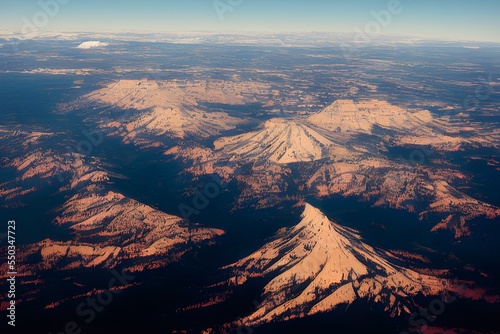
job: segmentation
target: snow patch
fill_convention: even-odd
[[[89,49],[108,46],[108,43],[97,41],[86,41],[82,43],[76,48],[83,49]]]

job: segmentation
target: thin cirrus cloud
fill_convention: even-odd
[[[0,20],[0,29],[20,30],[24,19],[32,20],[33,16],[44,10],[43,6],[54,9],[54,2],[59,8],[43,28],[58,31],[128,31],[135,32],[150,31],[165,32],[188,31],[213,31],[217,32],[248,31],[290,32],[320,31],[350,33],[357,29],[364,30],[369,23],[377,19],[375,13],[384,13],[393,2],[399,2],[400,13],[391,15],[380,31],[381,34],[389,34],[500,42],[500,22],[497,18],[500,13],[500,0],[443,0],[439,1],[425,0],[360,0],[356,1],[340,0],[168,0],[136,0],[108,1],[88,0],[84,1],[66,0],[14,1],[0,0],[0,13],[4,16]]]

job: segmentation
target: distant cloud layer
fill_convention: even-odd
[[[86,41],[82,43],[76,48],[84,49],[88,49],[100,47],[104,47],[108,45],[108,43],[106,43],[98,41]]]

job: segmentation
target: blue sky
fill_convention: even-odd
[[[309,31],[352,32],[369,28],[377,29],[373,12],[387,11],[390,3],[396,0],[199,0],[23,0],[0,0],[0,30],[20,31],[26,20],[33,23],[37,14],[42,29],[54,31],[129,31],[133,32],[152,31],[161,32],[200,31],[232,32],[236,31],[301,32]],[[391,15],[390,19],[377,24],[381,34],[392,34],[440,38],[500,42],[500,0],[399,0],[401,12]],[[43,3],[53,5],[47,7],[50,11],[56,1],[63,3],[58,5],[59,9],[44,23]],[[215,9],[214,2],[219,4],[219,12]]]

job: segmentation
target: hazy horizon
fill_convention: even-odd
[[[307,2],[302,0],[266,2],[262,0],[223,0],[159,1],[155,0],[140,2],[135,0],[123,1],[119,3],[111,1],[104,3],[93,0],[82,2],[71,0],[45,0],[25,2],[0,0],[0,30],[16,33],[26,33],[34,30],[67,33],[85,32],[92,33],[238,33],[308,33],[312,32],[325,33],[361,33],[371,36],[402,36],[422,38],[485,42],[500,42],[500,24],[497,17],[500,12],[500,1],[483,0],[472,3],[464,0],[458,1],[445,0],[440,2],[403,0],[364,0],[351,3],[344,1],[321,1]]]

